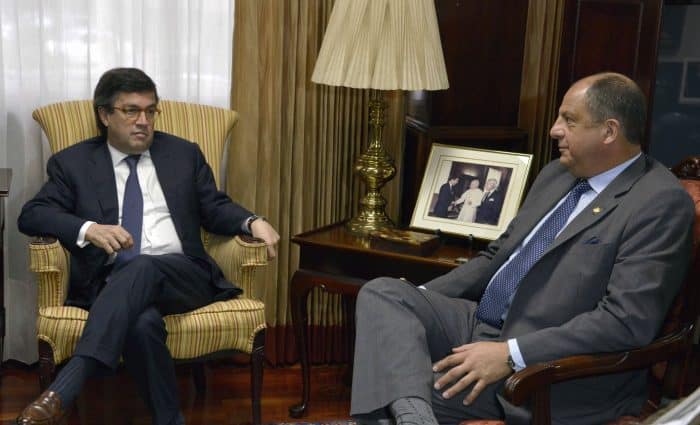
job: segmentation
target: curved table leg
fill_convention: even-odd
[[[290,407],[289,412],[290,416],[294,418],[299,418],[306,413],[309,401],[310,389],[309,350],[307,336],[308,319],[307,308],[307,303],[308,295],[314,286],[312,276],[298,269],[294,274],[290,283],[290,296],[292,319],[301,367],[303,385],[301,402]]]
[[[294,273],[290,283],[290,298],[293,326],[301,365],[303,389],[301,402],[290,407],[288,412],[292,418],[299,418],[304,415],[308,407],[310,395],[310,370],[309,347],[307,333],[308,324],[307,299],[310,291],[316,287],[322,288],[328,292],[349,295],[356,295],[366,280],[301,269]]]

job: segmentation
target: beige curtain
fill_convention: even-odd
[[[270,326],[266,348],[268,359],[274,364],[297,361],[288,303],[288,283],[298,265],[298,248],[289,241],[293,235],[348,218],[356,211],[358,200],[364,187],[352,173],[353,162],[366,146],[368,126],[367,104],[371,94],[367,91],[323,86],[312,83],[310,78],[332,5],[332,0],[237,0],[236,5],[233,56],[232,107],[240,113],[240,120],[234,130],[227,174],[227,191],[233,198],[270,221],[281,234],[278,256],[261,275],[259,281],[268,287],[265,298],[267,319]],[[348,357],[349,336],[344,325],[350,318],[348,304],[336,296],[315,291],[310,296],[310,311],[312,362],[345,361]],[[399,165],[403,134],[403,94],[387,93],[389,105],[384,137],[387,149]],[[398,175],[384,191],[389,203],[388,212],[395,219],[398,214]]]

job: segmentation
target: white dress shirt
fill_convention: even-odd
[[[158,255],[173,253],[183,253],[182,245],[177,233],[151,158],[149,151],[145,150],[137,164],[137,170],[139,183],[143,196],[143,220],[141,240],[141,254]],[[122,208],[126,182],[130,172],[125,159],[128,155],[108,144],[109,150],[113,164],[117,191],[119,216],[118,221],[121,226],[122,220]],[[85,240],[85,234],[92,221],[87,221],[81,226],[77,241],[78,246],[83,247],[90,243]],[[116,252],[110,259],[108,263],[112,262],[116,256]]]

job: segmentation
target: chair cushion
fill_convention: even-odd
[[[248,353],[252,352],[254,338],[256,333],[265,328],[264,302],[250,299],[234,299],[213,303],[188,313],[165,316],[165,322],[168,333],[167,345],[174,359],[185,359],[194,358],[217,351],[233,349]]]
[[[265,328],[264,304],[260,301],[249,299],[233,299],[213,303],[196,310],[187,313],[165,316],[164,319],[168,333],[167,345],[174,359],[190,359],[223,350],[236,350],[251,354],[255,334]],[[64,306],[40,308],[37,325],[38,329],[38,338],[46,342],[52,347],[55,364],[59,364],[71,356],[82,332],[88,315],[88,311],[75,307]]]

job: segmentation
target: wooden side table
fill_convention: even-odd
[[[4,233],[5,219],[4,200],[9,194],[12,173],[10,169],[4,168],[0,168],[0,364],[2,364],[4,351],[5,323],[4,292]]]
[[[398,253],[374,247],[371,239],[355,235],[347,231],[342,222],[293,236],[292,241],[300,246],[300,265],[290,281],[290,304],[292,311],[292,320],[300,358],[303,384],[301,402],[289,408],[290,416],[297,418],[302,416],[308,407],[310,390],[309,347],[307,337],[307,299],[310,291],[317,286],[329,292],[354,296],[365,282],[374,278],[384,276],[404,278],[415,284],[421,284],[450,271],[458,265],[456,259],[460,257],[471,258],[475,252],[463,246],[445,244],[439,248],[430,256],[424,257]]]

